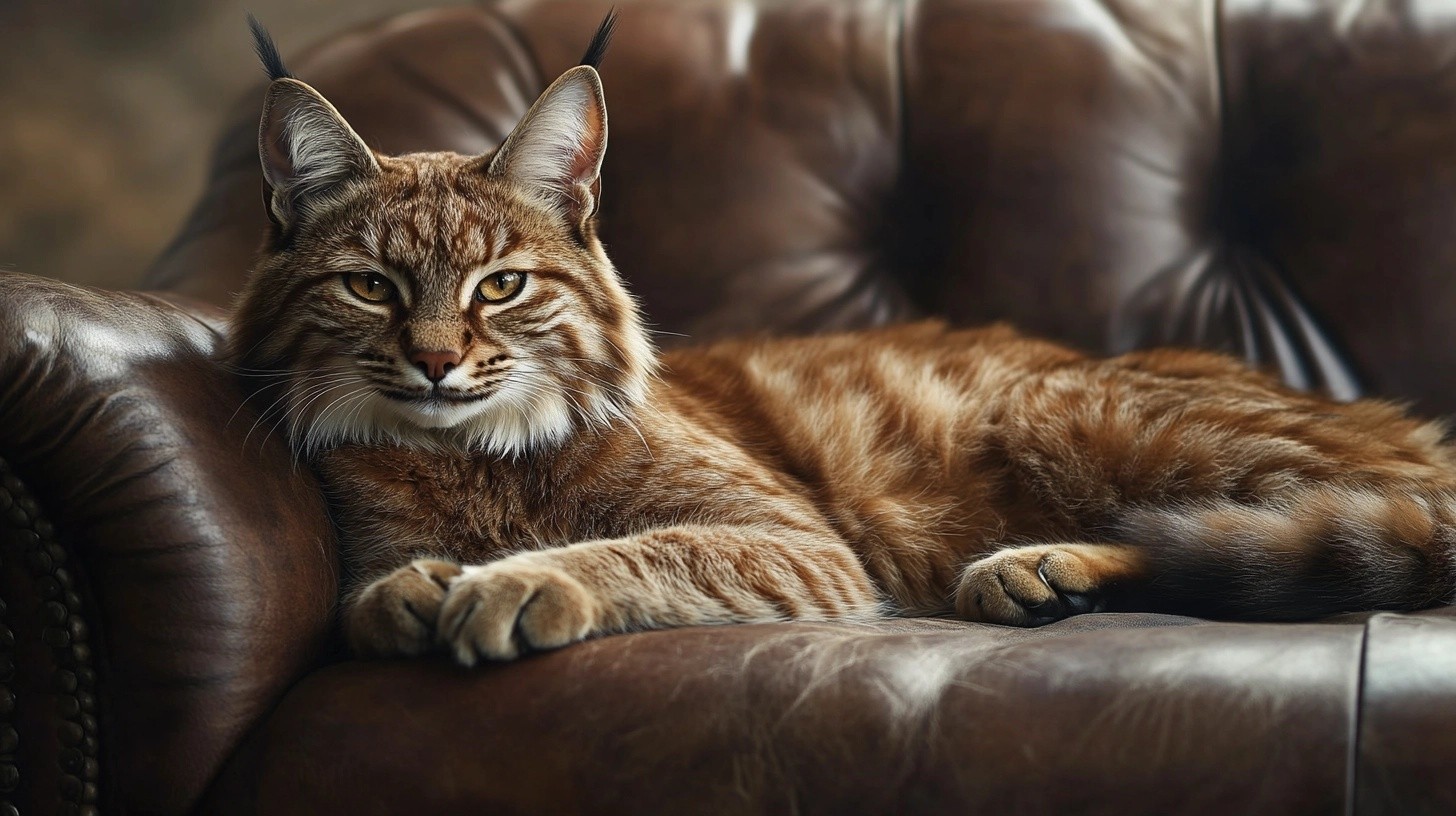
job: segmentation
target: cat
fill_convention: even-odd
[[[1098,610],[1157,610],[1238,619],[1291,620],[1353,610],[1419,608],[1451,601],[1456,578],[1456,465],[1442,426],[1378,401],[1339,403],[1292,390],[1226,356],[1191,350],[1150,350],[1103,360],[999,326],[963,330],[932,322],[816,337],[730,341],[657,355],[638,308],[598,240],[595,221],[608,128],[604,92],[595,66],[612,31],[609,17],[584,60],[550,85],[495,152],[377,155],[318,92],[290,75],[261,27],[257,46],[271,77],[259,131],[270,233],[234,313],[226,357],[240,369],[273,377],[292,442],[319,473],[336,518],[347,577],[341,617],[346,640],[360,656],[389,657],[445,651],[467,666],[612,633],[703,624],[940,615],[1031,627]]]

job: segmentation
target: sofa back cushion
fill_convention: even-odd
[[[1456,78],[1442,68],[1456,50],[1456,18],[1429,4],[1291,4],[1244,1],[914,0],[623,0],[617,39],[603,66],[612,123],[601,218],[608,247],[669,345],[752,331],[800,332],[869,325],[936,313],[966,324],[1002,320],[1100,352],[1167,343],[1218,347],[1275,369],[1290,383],[1348,397],[1369,392],[1412,400],[1429,413],[1456,410],[1456,344],[1451,343],[1456,180]],[[345,35],[295,60],[294,70],[332,99],[368,141],[385,152],[492,149],[552,77],[574,63],[609,0],[513,0],[476,7],[409,15]],[[253,136],[261,93],[244,100],[218,150],[214,178],[187,227],[151,273],[150,283],[222,302],[237,290],[264,225]]]

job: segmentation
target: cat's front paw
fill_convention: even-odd
[[[481,659],[510,660],[528,650],[555,649],[583,639],[599,628],[600,604],[581,583],[557,567],[525,557],[513,557],[481,567],[469,567],[452,582],[438,618],[439,638],[462,665],[473,666]]]
[[[991,554],[967,566],[963,572],[955,596],[957,614],[964,619],[1019,626],[1039,626],[1077,614],[1099,611],[1105,607],[1101,572],[1097,559],[1105,556],[1096,545],[1053,545],[1013,548]]]
[[[415,656],[435,647],[435,624],[451,580],[462,573],[456,564],[433,560],[417,560],[368,585],[345,615],[345,634],[354,653],[366,657]]]

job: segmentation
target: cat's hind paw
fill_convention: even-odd
[[[453,563],[423,559],[417,560],[370,584],[350,607],[345,616],[345,634],[354,652],[363,657],[416,656],[431,650],[435,644],[435,623],[451,579],[460,574],[461,568]]]
[[[1019,626],[1040,626],[1077,614],[1100,611],[1105,608],[1107,590],[1110,585],[1128,580],[1141,572],[1142,558],[1133,548],[1112,544],[1060,544],[1020,547],[995,552],[968,565],[964,570],[955,593],[956,613],[964,619]]]
[[[533,561],[529,556],[517,556],[480,567],[468,567],[452,584],[439,614],[438,636],[459,663],[471,667],[481,660],[511,660],[530,650],[555,649],[583,639],[597,630],[601,616],[598,602],[582,584],[557,567]]]

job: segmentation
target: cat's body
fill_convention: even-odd
[[[362,654],[415,654],[444,646],[466,664],[616,631],[704,623],[931,613],[1030,626],[1106,605],[1281,620],[1365,608],[1411,608],[1450,600],[1456,580],[1456,460],[1437,426],[1375,402],[1337,404],[1291,391],[1225,357],[1193,351],[1153,351],[1102,361],[998,327],[960,332],[929,323],[817,338],[732,342],[655,358],[636,311],[595,237],[593,217],[607,122],[595,71],[578,67],[556,82],[497,153],[475,158],[446,154],[375,156],[317,94],[276,67],[260,139],[276,228],[237,314],[231,356],[240,366],[277,377],[294,440],[320,470],[336,513],[350,581],[344,619],[350,641]]]
[[[882,599],[899,613],[945,614],[1023,625],[1039,618],[985,577],[964,571],[984,555],[1036,544],[1037,567],[1049,552],[1074,552],[1089,580],[1063,580],[1064,594],[1113,601],[1136,598],[1160,609],[1271,618],[1299,617],[1372,606],[1422,606],[1445,598],[1454,578],[1448,546],[1416,505],[1350,506],[1362,496],[1423,496],[1449,504],[1456,470],[1435,426],[1405,418],[1393,407],[1367,402],[1339,405],[1289,391],[1223,356],[1166,350],[1101,361],[1000,328],[953,332],[935,323],[799,340],[733,342],[670,354],[640,414],[574,438],[545,455],[422,451],[386,445],[344,445],[318,460],[343,521],[349,564],[360,588],[416,557],[483,565],[525,550],[590,587],[600,587],[601,631],[733,621],[872,616]],[[1373,571],[1356,552],[1340,553],[1348,569],[1321,563],[1342,545],[1312,525],[1285,529],[1248,517],[1245,537],[1206,553],[1177,552],[1187,533],[1170,531],[1160,540],[1129,541],[1118,534],[1164,507],[1199,525],[1224,508],[1321,501],[1313,487],[1350,491],[1321,509],[1332,525],[1368,525],[1370,513],[1415,524],[1418,534],[1398,544],[1373,538],[1343,542],[1390,568]],[[1145,587],[1156,563],[1174,592]]]

